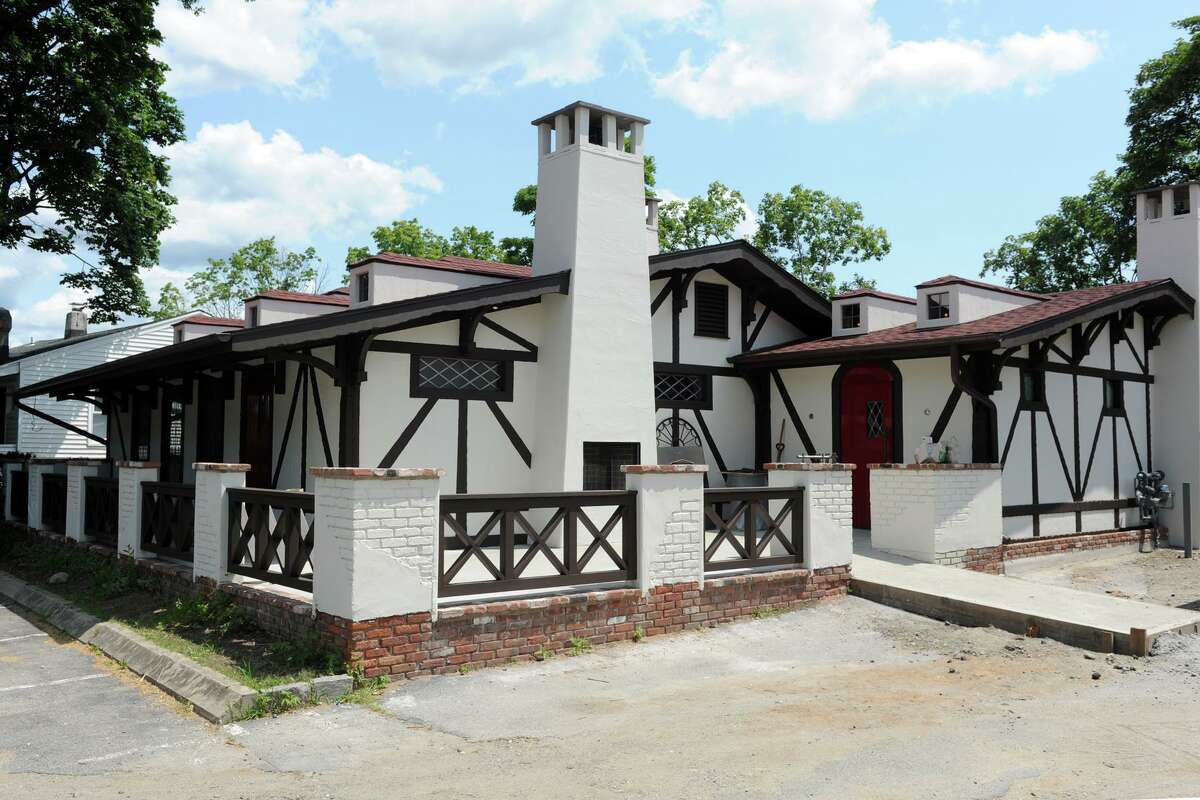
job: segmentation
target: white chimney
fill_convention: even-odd
[[[88,319],[86,314],[81,307],[74,307],[66,315],[64,329],[64,338],[72,338],[82,336],[87,334]]]

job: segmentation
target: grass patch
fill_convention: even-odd
[[[366,679],[361,662],[347,666],[347,674],[352,678],[352,688],[337,699],[337,703],[355,704],[362,705],[375,710],[380,710],[380,697],[390,682],[389,676],[382,675]]]
[[[752,617],[755,619],[763,619],[775,617],[785,613],[789,609],[782,607],[775,608],[765,607],[756,608],[752,613]]]
[[[261,629],[245,611],[223,595],[166,598],[157,579],[141,575],[133,564],[115,561],[109,556],[48,543],[12,526],[0,522],[0,569],[53,592],[98,618],[124,625],[160,647],[179,654],[258,691],[287,683],[307,681],[319,676],[340,673],[343,666],[336,653],[322,646],[314,635],[286,641]],[[69,575],[66,583],[50,585],[47,579],[59,571]]]

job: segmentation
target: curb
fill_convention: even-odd
[[[0,596],[19,604],[43,617],[46,621],[85,644],[92,645],[173,696],[192,705],[197,714],[214,723],[223,724],[240,717],[254,705],[257,692],[183,656],[166,650],[144,639],[129,629],[112,622],[102,622],[92,615],[82,612],[58,596],[27,583],[0,570]],[[276,687],[271,693],[292,687]]]

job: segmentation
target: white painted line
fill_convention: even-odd
[[[48,637],[48,633],[35,633],[4,638],[0,638],[0,644],[10,642],[34,638]]]
[[[107,673],[99,673],[95,674],[81,676],[50,681],[45,683],[21,685],[0,688],[0,693],[61,685],[69,683],[91,680],[105,677]]]

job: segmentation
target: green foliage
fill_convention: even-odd
[[[762,607],[755,609],[752,613],[752,619],[765,619],[774,617],[782,614],[787,610],[784,608],[779,608]]]
[[[735,229],[745,220],[744,199],[739,191],[730,189],[718,181],[710,183],[704,196],[693,197],[686,201],[672,200],[660,207],[658,234],[660,250],[666,252],[695,248],[732,239]]]
[[[419,223],[416,217],[409,220],[397,220],[388,225],[377,226],[371,233],[375,246],[375,252],[386,251],[423,258],[436,259],[447,253],[450,245],[447,239]],[[347,265],[372,255],[372,251],[366,247],[350,247],[347,256]]]
[[[337,699],[338,704],[355,704],[366,705],[373,708],[378,706],[378,698],[390,683],[388,676],[382,675],[367,679],[364,668],[361,662],[354,662],[345,664],[345,671],[352,680],[352,688]]]
[[[514,212],[522,215],[532,217],[536,211],[537,191],[537,187],[534,183],[519,188],[515,193],[512,208]],[[534,220],[531,217],[531,226]]]
[[[571,656],[578,656],[591,649],[591,642],[587,639],[582,637],[574,636],[569,639],[570,643],[568,653]]]
[[[1172,47],[1160,56],[1144,63],[1137,73],[1135,87],[1129,91],[1130,103],[1126,123],[1129,128],[1129,143],[1123,157],[1124,167],[1130,174],[1126,182],[1134,190],[1160,184],[1168,184],[1200,179],[1200,15],[1176,21],[1173,25],[1185,33]]]
[[[534,241],[533,237],[505,237],[500,240],[501,260],[505,263],[517,265],[532,265],[533,247]]]
[[[245,632],[253,627],[249,616],[237,605],[223,595],[216,595],[209,597],[198,595],[191,595],[176,599],[158,619],[157,625],[160,629],[174,631],[190,629],[200,631],[217,638],[226,638],[236,633]]]
[[[172,283],[168,282],[161,288],[156,308],[151,313],[151,318],[158,320],[164,320],[179,316],[185,313],[189,310],[186,299],[182,291]]]
[[[1044,292],[1064,291],[1098,285],[1123,282],[1135,256],[1136,236],[1132,218],[1127,213],[1128,188],[1122,180],[1101,171],[1091,179],[1088,192],[1084,195],[1063,197],[1056,212],[1042,217],[1032,232],[1006,238],[999,247],[984,254],[983,276],[994,273],[1003,275],[1009,285],[1029,291]]]
[[[861,205],[796,184],[786,193],[767,193],[757,208],[758,227],[754,240],[755,245],[790,269],[794,274],[813,289],[829,296],[856,288],[873,288],[875,283],[856,273],[850,282],[838,283],[831,267],[869,260],[880,260],[890,252],[891,246],[884,228],[865,225]]]
[[[298,695],[290,691],[279,691],[275,692],[260,692],[256,694],[253,705],[243,713],[240,719],[245,720],[258,719],[268,716],[275,717],[301,707],[303,701]]]
[[[495,241],[493,232],[482,230],[473,225],[457,226],[452,229],[446,254],[491,261],[499,260],[500,250]]]
[[[537,661],[546,661],[554,658],[555,652],[545,643],[543,643],[538,650],[533,653],[533,658]]]
[[[635,643],[640,642],[646,637],[646,632],[643,626],[639,624],[635,626],[632,635],[632,639]]]
[[[172,98],[162,90],[167,67],[152,54],[163,39],[154,24],[155,3],[148,0],[94,0],[88,3],[9,1],[0,5],[0,142],[4,159],[0,166],[0,247],[13,248],[23,244],[42,252],[71,254],[81,243],[98,255],[99,261],[63,278],[64,284],[90,292],[88,307],[94,323],[117,322],[123,313],[146,314],[149,304],[138,272],[157,263],[160,233],[172,223],[167,161],[160,148],[184,139],[183,116]]]
[[[273,236],[256,240],[237,249],[226,259],[208,259],[209,267],[193,274],[184,285],[195,299],[196,305],[214,316],[229,317],[241,316],[243,299],[268,290],[299,291],[309,287],[316,279],[320,260],[314,248],[310,247],[299,253],[278,246]]]

